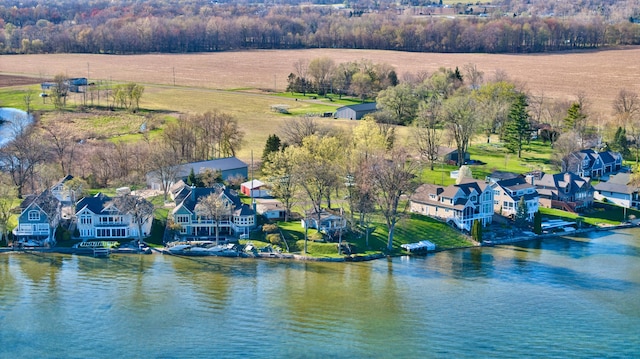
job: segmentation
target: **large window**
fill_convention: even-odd
[[[28,220],[31,221],[36,221],[40,220],[40,212],[36,210],[32,210],[28,212]]]
[[[82,215],[84,216],[80,216],[80,224],[92,224],[92,217],[87,215]]]

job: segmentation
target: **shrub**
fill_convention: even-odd
[[[279,234],[277,233],[271,233],[267,235],[266,238],[268,242],[274,245],[279,245],[281,242],[281,238]]]
[[[278,232],[278,225],[276,224],[264,224],[262,228],[263,232],[266,233],[271,234],[269,233],[274,233]]]
[[[311,234],[308,237],[309,240],[316,241],[322,241],[324,238],[323,234],[318,232]]]

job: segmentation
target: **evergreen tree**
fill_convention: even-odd
[[[540,212],[541,211],[538,211],[534,213],[533,226],[533,232],[536,234],[540,235],[542,232],[542,216]]]
[[[281,141],[279,137],[275,134],[271,134],[268,138],[265,144],[265,147],[262,154],[262,161],[263,165],[267,162],[269,161],[269,156],[271,153],[279,151],[281,148]]]
[[[477,242],[482,242],[482,226],[479,220],[474,220],[471,231],[471,235],[473,239]]]
[[[618,127],[613,140],[609,147],[615,151],[621,153],[623,157],[628,156],[630,153],[625,129],[621,127]]]
[[[522,196],[519,201],[517,207],[517,209],[515,217],[516,226],[520,227],[524,227],[526,225],[528,218],[527,214],[528,210],[525,200],[524,196]]]
[[[188,186],[197,186],[197,183],[198,181],[193,168],[191,168],[191,170],[186,182]]]
[[[587,116],[583,111],[581,105],[578,103],[573,103],[567,111],[567,117],[565,117],[564,122],[566,130],[580,130],[584,121]]]
[[[529,116],[527,110],[527,102],[525,94],[519,94],[510,108],[508,119],[503,139],[506,147],[510,153],[517,153],[519,158],[521,157],[523,142],[528,139],[530,132],[530,125]]]

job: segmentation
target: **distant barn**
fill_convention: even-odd
[[[338,119],[342,119],[359,120],[364,116],[377,110],[377,104],[374,102],[370,103],[366,103],[341,107],[337,109],[335,115],[334,113],[334,118]]]

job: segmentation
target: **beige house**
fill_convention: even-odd
[[[494,192],[494,211],[502,216],[515,218],[520,200],[524,198],[527,209],[527,216],[528,220],[533,220],[533,216],[539,210],[539,196],[534,186],[526,181],[525,177],[519,176],[519,177],[492,182],[491,186]]]
[[[478,220],[484,225],[491,223],[492,219],[494,206],[493,191],[490,185],[486,181],[472,180],[471,179],[462,183],[444,187],[433,184],[424,184],[419,187],[411,197],[410,210],[412,212],[440,219],[453,224],[460,230],[470,231],[474,221]]]

